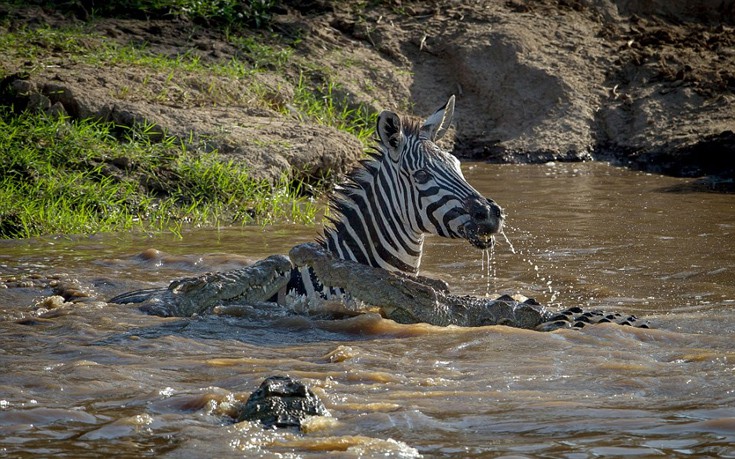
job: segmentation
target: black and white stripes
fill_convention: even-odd
[[[380,114],[377,127],[379,143],[371,158],[363,162],[362,166],[349,177],[347,183],[338,189],[332,201],[332,207],[336,215],[320,242],[338,257],[389,270],[417,273],[420,264],[424,237],[426,233],[453,238],[465,238],[478,248],[488,248],[492,242],[491,235],[501,230],[503,218],[502,210],[494,202],[483,197],[463,178],[457,158],[441,150],[434,142],[443,136],[451,123],[454,107],[453,95],[447,103],[421,124],[402,119],[393,112],[385,111]]]

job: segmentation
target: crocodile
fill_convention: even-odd
[[[209,273],[201,276],[173,281],[167,288],[141,290],[120,295],[108,301],[112,303],[141,303],[141,309],[149,313],[165,316],[187,316],[206,313],[226,315],[252,316],[254,312],[261,318],[276,317],[286,314],[301,314],[321,318],[340,318],[377,310],[384,318],[403,324],[426,323],[438,326],[453,325],[467,327],[499,325],[542,331],[573,327],[580,328],[588,324],[609,322],[647,328],[648,323],[630,315],[573,307],[558,311],[548,309],[533,299],[517,299],[505,294],[494,299],[452,294],[444,281],[423,276],[413,276],[336,258],[321,245],[313,241],[292,247],[288,256],[274,255],[245,268],[221,273]],[[283,300],[284,296],[277,293],[287,286],[291,267],[309,266],[325,286],[339,289],[344,292],[340,299],[341,307],[335,307],[335,299],[306,298]]]
[[[209,312],[214,306],[222,304],[257,304],[269,300],[288,284],[292,267],[290,260],[285,255],[272,255],[249,266],[225,272],[208,273],[200,276],[175,280],[165,288],[144,289],[125,293],[113,298],[107,302],[120,304],[133,303],[140,303],[140,310],[154,315],[186,317]]]
[[[238,409],[239,413],[236,417],[237,422],[246,421],[260,422],[267,429],[297,427],[301,427],[303,422],[310,417],[317,416],[331,416],[328,410],[317,396],[302,382],[287,376],[272,376],[265,379],[256,391],[252,393],[244,404],[239,404]]]
[[[377,307],[383,317],[405,324],[424,323],[440,326],[454,325],[468,327],[491,325],[503,325],[520,328],[548,331],[563,327],[581,328],[587,324],[611,322],[644,328],[648,328],[648,323],[634,316],[595,310],[586,311],[579,307],[573,307],[558,311],[552,311],[531,298],[517,299],[505,294],[493,299],[463,295],[454,295],[449,292],[449,286],[443,281],[422,276],[411,276],[398,272],[388,271],[347,260],[337,259],[317,243],[304,243],[291,249],[289,256],[296,265],[309,265],[326,285],[340,287],[365,306]]]

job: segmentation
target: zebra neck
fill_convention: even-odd
[[[348,199],[344,199],[334,204],[339,217],[331,222],[334,226],[325,230],[325,235],[322,241],[326,249],[341,259],[355,261],[360,263],[393,271],[399,271],[409,274],[417,274],[421,260],[424,236],[411,230],[412,225],[404,220],[400,211],[394,203],[378,202],[368,199],[369,193],[354,194]]]

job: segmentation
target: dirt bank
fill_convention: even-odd
[[[260,176],[275,177],[284,172],[308,178],[321,176],[327,170],[343,173],[359,157],[362,147],[354,138],[331,127],[312,122],[288,109],[296,82],[310,62],[310,75],[323,74],[336,84],[332,96],[376,110],[386,108],[426,115],[453,93],[458,97],[456,128],[447,145],[462,157],[501,162],[605,159],[656,172],[678,175],[735,177],[735,1],[554,0],[490,2],[462,1],[385,1],[366,9],[362,3],[319,0],[283,2],[274,12],[272,31],[288,40],[291,53],[282,66],[266,66],[253,75],[267,104],[253,102],[253,95],[243,87],[253,82],[213,75],[207,86],[196,80],[171,82],[171,77],[134,66],[101,67],[65,58],[63,50],[45,63],[9,61],[0,65],[5,75],[23,74],[24,83],[6,81],[5,102],[30,103],[47,110],[62,110],[73,116],[91,116],[126,124],[144,120],[184,139],[206,139],[207,146],[246,163]],[[150,50],[170,56],[195,54],[199,60],[226,62],[241,56],[224,31],[180,19],[81,18],[79,12],[28,8],[2,10],[0,16],[8,30],[47,25],[55,28],[82,23],[94,32],[121,43],[145,43]],[[148,97],[144,85],[154,84],[162,97]],[[274,37],[252,30],[254,39],[268,41]]]

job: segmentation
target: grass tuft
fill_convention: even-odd
[[[253,179],[243,165],[222,159],[216,152],[202,153],[189,151],[174,138],[166,137],[161,142],[151,141],[150,127],[127,128],[123,144],[114,134],[117,127],[107,123],[25,114],[11,117],[7,111],[0,116],[0,128],[6,135],[0,137],[0,238],[23,238],[46,234],[107,232],[137,228],[178,232],[183,224],[206,225],[264,223],[286,220],[312,224],[319,208],[316,204],[300,196],[298,187],[284,177],[278,184]]]
[[[301,119],[310,119],[348,133],[356,137],[366,146],[371,144],[374,135],[378,114],[367,106],[363,104],[352,105],[343,97],[336,95],[340,85],[331,80],[323,83],[314,90],[314,86],[306,80],[302,72],[295,88],[293,105]],[[287,114],[287,110],[282,110]]]
[[[198,23],[202,23],[208,26],[223,27],[256,28],[262,29],[270,28],[274,9],[278,7],[278,2],[274,0],[110,0],[96,2],[87,0],[81,0],[61,2],[54,0],[36,0],[31,2],[41,6],[75,14],[80,17],[89,18],[109,16],[139,19],[158,19],[176,17],[183,17]],[[18,6],[26,6],[29,2],[18,0],[10,0],[8,3]]]

